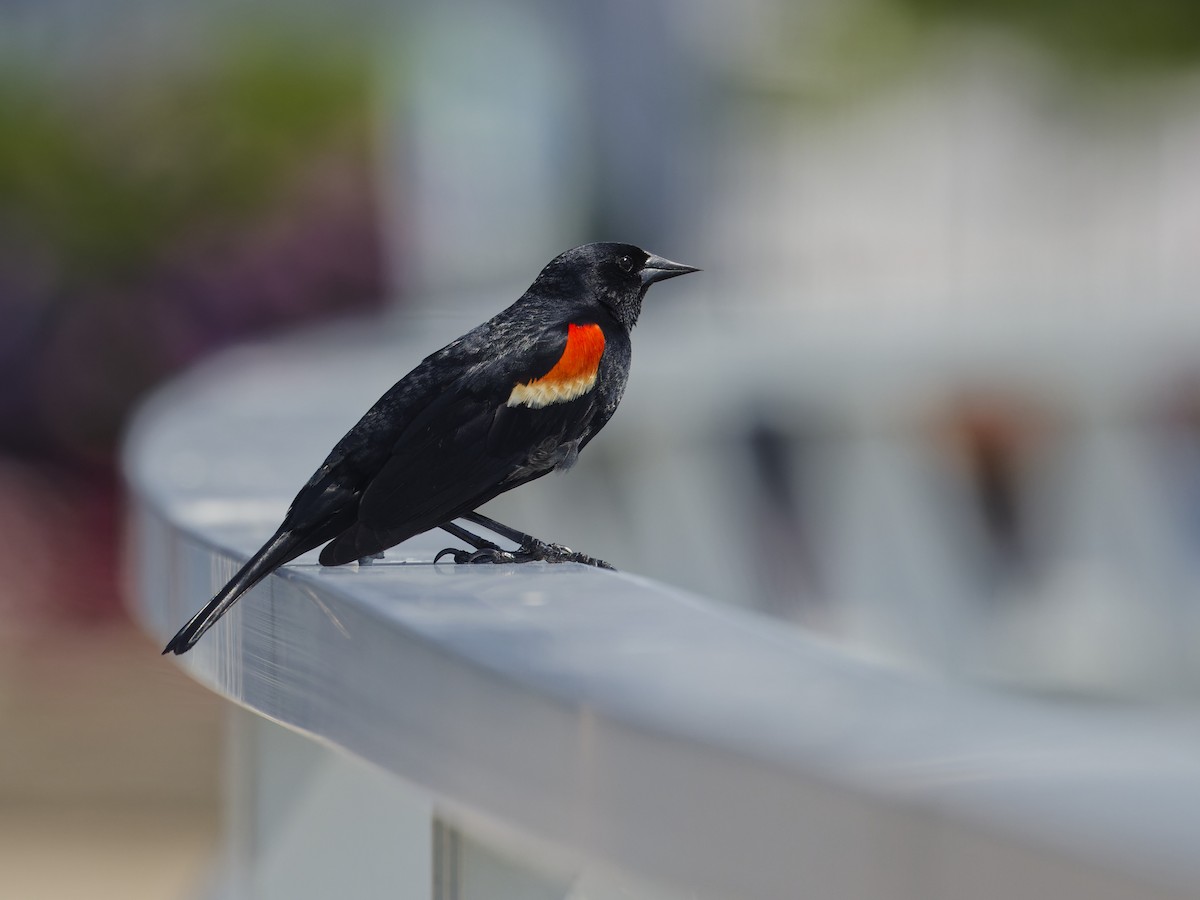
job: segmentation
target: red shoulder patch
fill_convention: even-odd
[[[603,329],[595,323],[581,325],[569,324],[566,344],[560,358],[546,375],[515,386],[507,402],[508,406],[526,405],[532,408],[538,408],[575,399],[594,387],[605,345]]]
[[[538,382],[563,382],[583,378],[594,378],[596,374],[605,345],[603,329],[597,324],[578,325],[569,324],[567,341],[562,355],[556,365]]]

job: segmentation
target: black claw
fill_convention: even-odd
[[[476,550],[465,550],[454,548],[445,548],[436,555],[434,560],[435,564],[444,556],[449,555],[457,565],[475,564],[503,564],[530,561],[519,553],[514,553],[495,548],[484,548]]]
[[[520,553],[531,559],[551,563],[557,563],[572,562],[615,571],[614,567],[602,560],[583,553],[572,551],[568,546],[538,541],[522,547]]]
[[[466,558],[466,562],[474,564],[486,563],[495,564],[500,564],[524,561],[511,552],[490,548],[483,548],[470,553]]]
[[[614,571],[614,567],[603,560],[573,551],[563,545],[538,542],[523,545],[515,551],[507,551],[490,547],[471,551],[454,548],[445,548],[435,556],[434,563],[438,562],[445,556],[450,556],[455,564],[515,564],[531,562],[564,563],[571,562]]]

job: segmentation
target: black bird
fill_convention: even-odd
[[[474,512],[477,508],[503,492],[573,464],[581,450],[611,418],[624,392],[631,360],[630,336],[650,284],[697,270],[623,243],[593,243],[571,249],[552,260],[515,304],[428,357],[385,393],[338,443],[294,499],[280,527],[216,596],[181,628],[162,652],[184,654],[244,593],[280,566],[325,543],[320,563],[329,566],[380,557],[382,551],[420,533],[440,527],[469,544],[474,551],[444,550],[456,563],[550,561],[570,561],[608,567],[604,562],[537,539]],[[452,522],[461,517],[520,544],[509,552]]]

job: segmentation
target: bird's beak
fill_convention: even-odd
[[[686,274],[701,271],[699,268],[671,261],[651,253],[641,270],[641,279],[643,286],[648,286],[653,283]]]

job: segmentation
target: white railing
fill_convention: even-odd
[[[1043,703],[858,661],[787,626],[635,577],[570,566],[462,567],[429,562],[449,538],[433,533],[407,543],[370,568],[323,569],[306,556],[256,588],[180,662],[194,677],[231,701],[227,846],[213,893],[230,897],[580,898],[665,897],[899,900],[1200,897],[1200,727],[1166,710]],[[127,443],[126,470],[131,487],[130,567],[134,611],[147,629],[164,642],[275,526],[292,495],[334,440],[412,359],[388,339],[350,330],[224,357],[164,390],[144,409]]]

